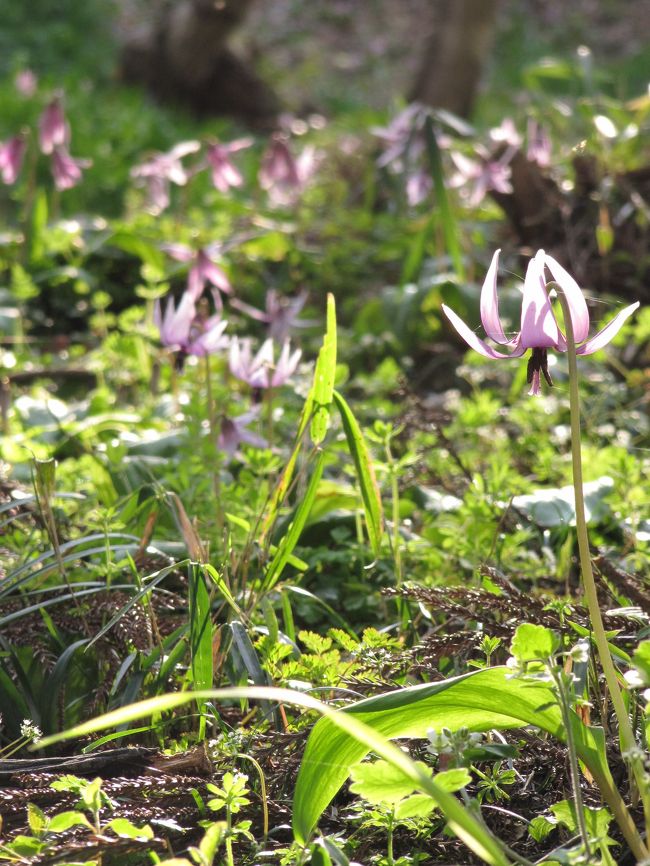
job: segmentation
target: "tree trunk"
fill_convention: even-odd
[[[174,0],[159,6],[151,23],[140,31],[131,34],[124,45],[122,57],[122,74],[126,81],[145,85],[155,97],[163,101],[174,101],[199,114],[231,114],[257,126],[272,127],[280,108],[277,97],[247,64],[229,49],[227,43],[232,33],[244,20],[254,0]]]
[[[433,107],[445,109],[461,117],[467,117],[470,113],[477,91],[486,58],[492,44],[499,0],[438,0],[433,11],[434,28],[427,42],[417,75],[410,96],[410,101],[417,101]]]

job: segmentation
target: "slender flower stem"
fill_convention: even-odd
[[[598,600],[596,585],[592,568],[585,512],[581,452],[580,404],[576,349],[571,314],[565,294],[558,291],[558,297],[563,309],[566,332],[570,402],[572,465],[577,537],[582,580],[593,634],[604,675],[618,722],[621,745],[623,754],[636,751],[636,742],[609,648]],[[617,814],[617,820],[624,820],[628,828],[634,830],[635,846],[627,832],[626,837],[638,859],[648,858],[648,850],[639,835],[628,813],[627,817]],[[644,782],[636,761],[632,766],[637,784],[643,799],[647,825],[649,814],[648,794],[644,792]]]
[[[577,823],[582,840],[587,861],[591,860],[591,852],[588,829],[587,830],[580,780],[578,761],[570,714],[570,702],[564,672],[555,668],[553,659],[549,659],[547,664],[552,673],[556,688],[556,692],[566,733],[572,790],[575,803]]]
[[[205,355],[205,376],[207,407],[207,411],[211,442],[216,454],[218,446],[218,424],[215,418],[215,410],[212,386],[210,359],[210,355]],[[222,502],[220,469],[221,471],[221,461],[219,460],[213,468],[213,485],[216,503],[216,516],[219,538],[222,541],[224,524],[224,512]]]

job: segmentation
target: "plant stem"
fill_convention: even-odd
[[[572,467],[575,504],[576,529],[583,586],[595,643],[618,723],[622,754],[636,750],[636,742],[609,648],[600,609],[590,555],[584,501],[581,448],[580,401],[576,349],[571,314],[565,295],[558,291],[558,297],[563,309],[566,333],[569,379]],[[646,827],[650,822],[650,799],[644,785],[643,775],[639,771],[638,762],[634,762],[632,768],[639,791],[643,799]],[[633,851],[640,860],[648,857],[648,849],[634,827],[636,845]],[[627,811],[628,832],[633,823]],[[631,845],[630,838],[626,832],[626,838]]]
[[[579,768],[570,715],[570,705],[568,691],[564,677],[564,672],[556,669],[552,658],[547,661],[548,668],[552,673],[566,734],[572,790],[575,803],[577,824],[582,840],[587,861],[591,860],[591,852],[588,832],[585,819],[584,806],[580,784]]]
[[[210,355],[205,355],[205,375],[206,389],[207,411],[211,442],[216,456],[218,445],[218,434],[217,423],[215,418],[210,363]],[[213,485],[216,503],[216,518],[218,531],[219,541],[223,542],[224,514],[221,492],[220,461],[218,461],[217,465],[213,466]]]

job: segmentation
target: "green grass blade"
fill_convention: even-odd
[[[334,391],[334,400],[339,411],[349,450],[352,457],[362,498],[368,533],[374,556],[378,556],[380,550],[383,531],[383,512],[381,498],[375,475],[371,457],[361,429],[348,404],[338,392]]]
[[[325,459],[325,452],[320,452],[306,491],[297,508],[292,522],[287,532],[280,542],[277,551],[268,568],[263,583],[264,589],[269,590],[277,583],[298,541],[309,516],[313,504],[324,467]]]

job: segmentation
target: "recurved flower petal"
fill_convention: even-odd
[[[592,354],[607,345],[615,336],[632,313],[634,313],[639,306],[639,302],[635,302],[622,310],[615,316],[613,320],[590,339],[576,349],[576,353],[582,355]]]
[[[582,292],[574,278],[551,256],[545,255],[546,263],[554,279],[565,294],[569,308],[572,322],[575,342],[582,343],[587,337],[589,330],[589,315],[587,305]]]
[[[480,308],[481,319],[486,333],[491,339],[500,344],[505,344],[509,342],[504,333],[500,320],[498,308],[497,285],[497,274],[500,248],[494,254],[481,291]]]
[[[525,349],[520,346],[518,342],[514,345],[513,352],[506,354],[498,351],[494,349],[477,336],[475,332],[450,308],[443,304],[442,309],[449,320],[459,334],[472,349],[487,357],[494,359],[500,359],[520,356],[524,353]]]

